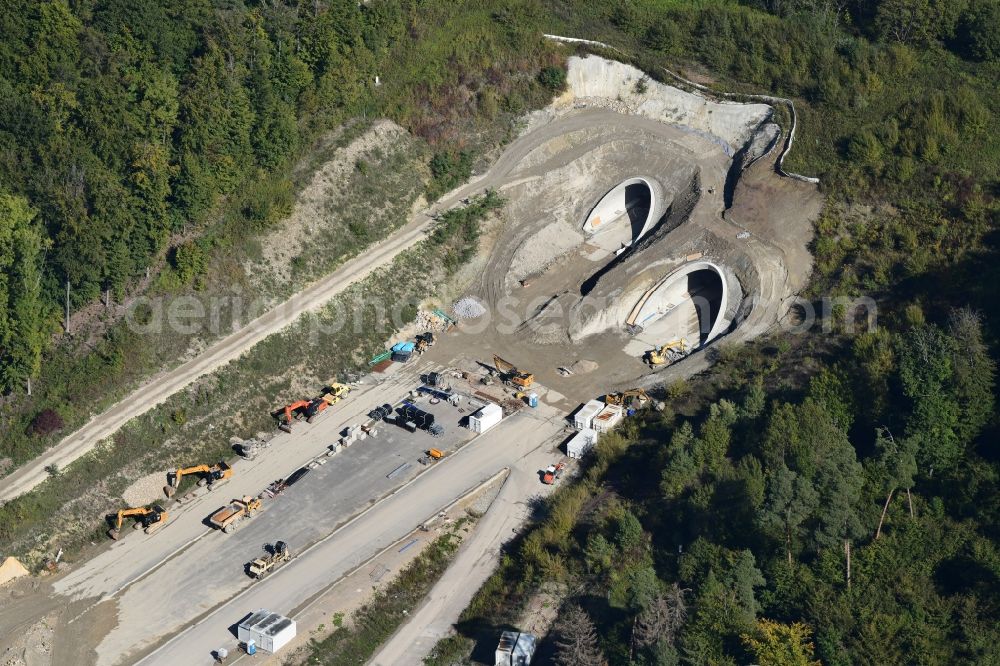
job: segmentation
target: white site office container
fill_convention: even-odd
[[[258,649],[274,654],[293,639],[296,635],[296,625],[294,620],[261,608],[238,625],[238,638],[241,642],[246,643],[252,640]]]
[[[503,417],[503,412],[501,407],[495,403],[491,403],[486,405],[469,417],[469,426],[471,430],[477,433],[483,433],[499,423]]]
[[[588,402],[579,409],[574,416],[574,426],[577,430],[581,430],[591,428],[594,417],[605,407],[604,403],[595,399]]]
[[[535,635],[513,631],[504,631],[495,653],[495,666],[530,666],[535,649],[536,639]]]
[[[585,428],[574,435],[566,444],[567,455],[571,458],[581,458],[594,447],[598,439],[598,432],[591,428]]]
[[[603,410],[594,417],[593,422],[593,429],[600,433],[604,433],[609,431],[615,427],[623,418],[623,411],[621,406],[615,405],[606,405]]]

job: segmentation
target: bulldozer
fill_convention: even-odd
[[[671,341],[659,347],[646,352],[644,360],[651,366],[668,365],[679,360],[687,355],[690,351],[690,347],[686,339],[680,338]]]
[[[652,400],[643,388],[635,388],[623,392],[607,394],[605,397],[605,403],[609,405],[625,406],[631,399],[637,399],[641,402]]]
[[[516,366],[494,354],[493,359],[495,368],[499,373],[503,381],[519,388],[524,389],[530,388],[534,382],[534,376],[530,373],[520,371]]]
[[[164,488],[164,492],[167,497],[173,497],[177,490],[183,477],[192,474],[201,474],[202,478],[198,482],[198,486],[207,486],[210,491],[228,481],[232,476],[233,470],[226,462],[221,461],[212,466],[204,464],[183,468],[179,468],[175,471],[168,474],[168,483]]]
[[[114,519],[114,526],[108,532],[109,537],[118,541],[124,519],[128,517],[136,517],[137,519],[134,525],[135,529],[143,528],[147,534],[152,534],[159,530],[167,521],[168,515],[166,511],[158,505],[123,509],[117,512]]]

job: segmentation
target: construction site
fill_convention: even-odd
[[[568,60],[568,90],[548,107],[529,116],[521,133],[485,172],[413,218],[428,231],[440,213],[490,189],[499,192],[505,204],[464,274],[461,296],[422,308],[417,329],[400,332],[359,378],[333,378],[289,403],[272,405],[273,431],[231,432],[233,456],[225,460],[188,460],[137,485],[119,512],[102,517],[109,544],[85,561],[62,567],[57,560],[43,578],[19,576],[0,591],[0,653],[6,664],[209,664],[255,653],[275,664],[305,644],[322,614],[348,608],[345,598],[363,598],[381,583],[373,575],[363,594],[350,577],[377,569],[376,559],[434,539],[450,507],[503,472],[505,485],[454,564],[498,557],[500,544],[529,519],[524,504],[571,480],[601,437],[640,409],[663,408],[657,388],[706,369],[715,345],[748,341],[778,327],[813,268],[808,246],[822,201],[815,185],[776,173],[788,137],[772,106],[719,101],[650,80],[636,68],[598,57]],[[419,664],[487,575],[470,565],[470,571],[433,616],[406,627],[370,664]],[[492,515],[522,506],[488,538],[478,536]],[[21,639],[39,631],[44,650]]]

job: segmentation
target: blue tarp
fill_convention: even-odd
[[[392,352],[399,353],[412,353],[415,349],[415,343],[411,341],[406,342],[400,342],[394,345],[391,349]]]

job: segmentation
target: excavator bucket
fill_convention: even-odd
[[[112,528],[108,531],[108,536],[113,539],[117,541],[120,537],[120,532],[118,529]]]

